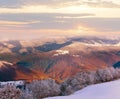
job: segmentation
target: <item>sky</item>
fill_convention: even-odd
[[[4,39],[2,40],[8,39],[37,38],[48,36],[52,36],[56,35],[59,36],[63,35],[68,36],[87,35],[93,35],[98,36],[103,35],[107,36],[114,35],[120,35],[120,0],[0,0],[0,39]]]

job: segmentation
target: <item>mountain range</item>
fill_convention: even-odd
[[[42,40],[36,39],[38,40],[16,40],[4,41],[0,41],[0,79],[1,81],[14,80],[25,80],[29,82],[36,79],[41,79],[52,78],[60,82],[64,81],[65,79],[74,75],[79,72],[84,71],[96,70],[102,68],[110,67],[111,66],[115,66],[120,60],[120,39],[119,37],[115,38],[95,37],[73,37],[69,38],[65,37],[66,38],[61,38],[53,40],[49,39]]]

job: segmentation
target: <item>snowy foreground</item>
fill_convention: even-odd
[[[79,91],[78,91],[71,95],[67,96],[52,97],[48,98],[43,98],[46,99],[120,99],[120,80],[115,80],[117,81],[113,81],[101,84],[97,84],[95,85],[89,86]]]

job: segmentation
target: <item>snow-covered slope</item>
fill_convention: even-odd
[[[82,90],[78,91],[72,95],[68,96],[53,97],[53,98],[52,97],[48,98],[46,98],[44,99],[120,99],[120,80],[116,80],[118,81],[114,81],[101,84],[98,84],[87,87]]]
[[[13,64],[6,61],[0,61],[0,69],[4,67],[9,66],[9,67],[13,65]]]

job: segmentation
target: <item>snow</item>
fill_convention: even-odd
[[[100,43],[94,42],[93,44],[85,43],[83,43],[84,45],[89,46],[97,47],[98,46],[102,47],[103,46],[109,46],[107,47],[112,46],[116,46],[114,47],[119,46],[120,46],[120,42],[116,43],[117,44],[112,44]]]
[[[12,66],[14,64],[4,61],[0,61],[0,68],[4,67],[6,65],[11,65]]]
[[[120,80],[116,80],[118,81],[114,81],[101,84],[92,85],[85,88],[79,91],[78,91],[71,95],[67,96],[52,97],[46,98],[44,99],[120,99]]]
[[[57,50],[55,55],[54,53],[54,56],[64,55],[69,54],[69,51],[67,50]]]
[[[11,44],[4,42],[3,45],[9,48],[14,48],[15,46]]]
[[[114,46],[111,44],[100,43],[94,42],[94,44],[84,43],[83,44],[87,46],[91,46],[95,47],[100,46],[100,47],[105,46]]]
[[[73,57],[80,57],[80,55],[73,55]]]
[[[21,80],[22,81],[10,81],[4,82],[0,82],[0,86],[11,85],[16,85],[14,86],[23,85],[25,84],[25,82]]]

